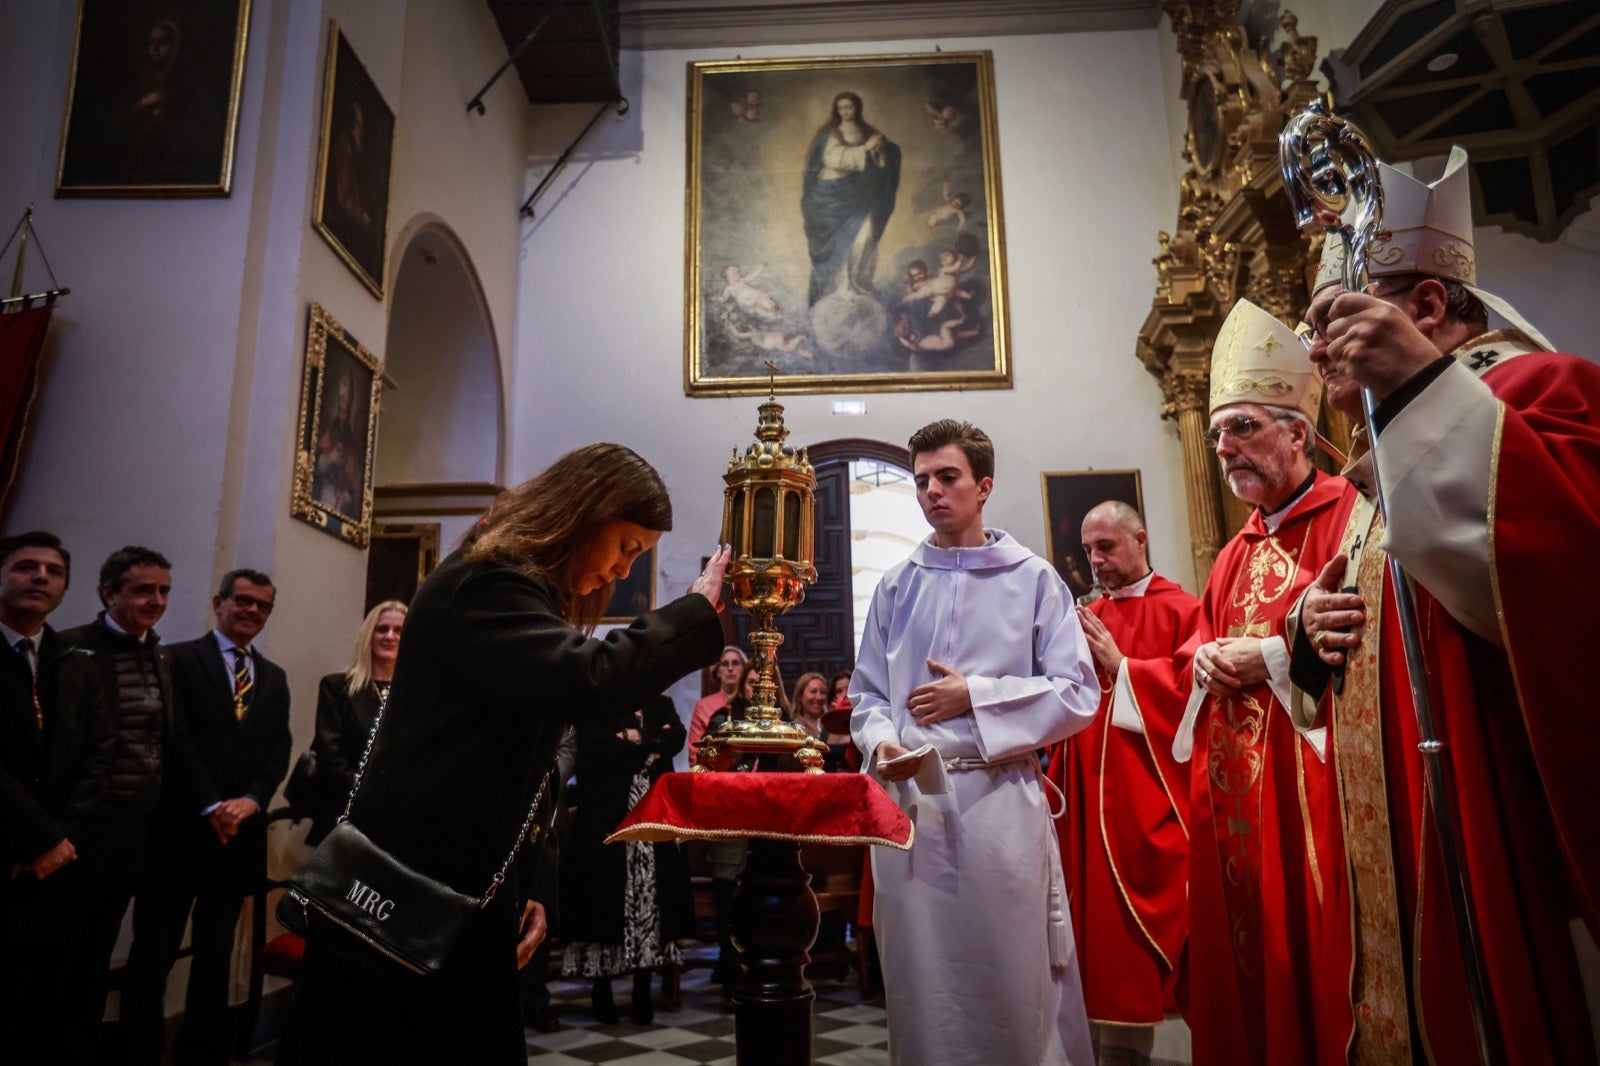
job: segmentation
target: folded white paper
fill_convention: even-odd
[[[942,758],[936,748],[930,743],[892,759],[880,761],[876,766],[880,775],[885,768],[921,759],[921,764],[913,778],[919,790],[926,795],[941,795],[950,792],[949,782]]]

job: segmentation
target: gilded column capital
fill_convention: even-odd
[[[1205,412],[1209,404],[1209,376],[1195,371],[1171,371],[1162,377],[1161,384],[1164,401],[1161,414],[1164,419],[1173,419],[1185,412],[1194,411]]]

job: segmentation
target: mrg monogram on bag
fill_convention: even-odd
[[[379,891],[357,879],[352,879],[351,887],[345,898],[361,909],[373,915],[381,921],[388,920],[395,905],[393,900],[383,898]]]

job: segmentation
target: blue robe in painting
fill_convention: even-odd
[[[870,240],[867,252],[855,267],[851,281],[855,286],[869,292],[876,259],[876,248],[895,205],[902,155],[899,146],[887,140],[883,142],[884,163],[832,180],[821,180],[824,149],[834,130],[831,126],[817,133],[808,151],[802,189],[801,208],[812,267],[808,301],[813,306],[828,290],[844,264],[864,223],[870,223]],[[868,136],[874,131],[864,126]]]

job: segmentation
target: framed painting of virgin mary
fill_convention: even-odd
[[[893,391],[1011,387],[998,144],[990,52],[836,58],[714,61],[689,63],[685,383],[689,396],[753,394],[769,390],[769,361],[781,371],[774,384],[777,392]]]

